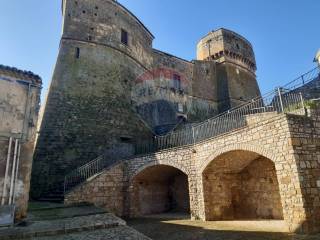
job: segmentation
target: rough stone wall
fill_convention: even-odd
[[[119,50],[140,62],[144,66],[149,66],[153,63],[152,52],[152,41],[154,37],[152,35],[139,21],[133,14],[116,2],[112,0],[65,0],[64,11],[63,38],[68,39],[73,39],[92,42],[109,46]],[[128,32],[128,46],[120,42],[122,29]]]
[[[292,146],[297,165],[297,173],[299,177],[301,190],[300,188],[297,193],[302,194],[304,200],[303,202],[303,206],[305,210],[304,216],[307,222],[311,224],[304,224],[306,229],[311,232],[320,232],[320,119],[319,115],[313,117],[313,119],[301,117],[297,117],[292,115],[288,118],[291,137],[290,143]]]
[[[130,205],[133,210],[130,214],[130,216],[137,216],[174,211],[185,212],[189,213],[189,201],[188,176],[177,169],[166,166],[155,166],[150,168],[145,169],[132,180],[132,193],[130,196]]]
[[[221,63],[225,61],[231,62],[253,72],[256,70],[256,64],[254,52],[252,46],[248,40],[236,33],[232,31],[222,28],[215,31],[211,32],[206,36],[199,41],[197,48],[197,60],[213,59]]]
[[[216,70],[217,68],[217,88],[218,108],[219,112],[224,112],[232,108],[243,104],[248,101],[252,99],[260,96],[260,92],[258,84],[255,75],[247,70],[232,63],[226,62],[217,64]]]
[[[57,65],[55,70],[48,97],[36,150],[32,181],[33,185],[32,196],[36,198],[46,195],[51,191],[55,191],[58,187],[62,187],[64,176],[74,169],[92,160],[106,151],[116,152],[117,157],[126,157],[134,154],[132,145],[136,140],[150,135],[150,131],[131,107],[130,93],[134,79],[144,70],[136,62],[127,56],[111,48],[100,45],[94,45],[82,42],[66,40],[62,41]],[[77,46],[81,49],[79,60],[75,56],[75,50]]]
[[[97,206],[102,207],[120,216],[123,216],[124,208],[124,201],[126,194],[124,190],[126,185],[125,181],[126,179],[124,175],[124,165],[120,163],[119,164],[110,168],[105,172],[91,180],[91,181],[76,188],[76,190],[70,194],[69,193],[65,199],[65,204],[78,203],[92,203]]]
[[[237,159],[229,152],[244,152],[250,155],[241,154],[240,166],[236,161],[228,161],[234,163],[230,169],[244,168],[255,158],[261,156],[273,162],[270,166],[264,166],[259,177],[253,174],[256,183],[254,187],[261,189],[262,182],[269,181],[269,192],[274,196],[268,200],[263,193],[261,198],[267,200],[267,209],[272,208],[272,214],[274,218],[280,218],[281,211],[276,194],[276,182],[275,175],[270,173],[271,165],[275,165],[275,172],[279,187],[283,217],[291,231],[314,232],[318,231],[319,215],[318,216],[319,190],[319,158],[318,146],[319,140],[319,118],[312,119],[301,116],[267,113],[249,116],[247,118],[248,126],[230,133],[226,134],[193,146],[173,149],[138,158],[132,159],[126,163],[126,176],[128,181],[127,196],[132,196],[132,180],[138,173],[151,166],[166,165],[179,169],[188,175],[190,203],[191,217],[208,220],[206,204],[208,195],[203,187],[203,174],[211,163],[215,163],[222,155],[227,156],[232,160]],[[235,177],[228,175],[224,180],[225,187],[221,186],[219,190],[219,199],[226,199],[226,204],[230,199],[229,184],[235,181]],[[245,182],[248,173],[244,171],[240,176],[245,186],[251,186],[253,180]],[[124,216],[135,210],[130,208],[130,200],[125,202],[126,206]],[[66,197],[67,201],[75,195],[81,195],[80,191],[76,190]],[[259,167],[252,165],[247,170],[252,173],[252,169]],[[265,216],[265,209],[261,208],[259,213]],[[209,175],[211,179],[224,176]],[[254,190],[249,196],[256,197]],[[210,186],[210,191],[219,186]],[[241,182],[238,175],[237,182]]]
[[[241,151],[235,151],[224,154],[212,161],[203,174],[204,199],[206,219],[210,220],[259,219],[283,219],[282,208],[279,190],[279,185],[277,179],[275,167],[272,161],[257,154],[251,152]]]
[[[188,178],[185,174],[180,174],[172,179],[170,192],[171,192],[173,200],[174,201],[171,210],[179,212],[189,212],[190,210],[189,190],[188,185]]]
[[[263,158],[255,160],[248,166],[238,174],[238,181],[241,185],[236,190],[235,197],[235,218],[239,219],[243,218],[254,219],[283,219],[283,214],[278,182],[274,163],[270,160]]]
[[[8,177],[6,187],[7,191],[4,200],[5,205],[9,204],[9,196],[12,177],[12,168],[14,164],[14,159],[15,143],[17,139],[20,145],[20,150],[17,180],[15,184],[15,194],[16,218],[20,219],[26,216],[29,197],[30,181],[32,163],[36,133],[36,126],[40,102],[41,78],[30,73],[7,67],[0,66],[0,153],[0,199],[2,199],[6,166],[7,166],[7,160],[10,136],[13,140],[10,156]],[[19,148],[17,144],[17,151],[16,160],[18,157]],[[18,164],[17,159],[15,164]]]
[[[215,93],[218,103],[218,109],[220,113],[241,104],[258,96],[260,96],[260,92],[255,74],[256,68],[255,56],[251,44],[244,38],[238,34],[229,30],[224,29],[220,29],[210,33],[202,39],[200,41],[197,47],[197,60],[215,60],[216,64],[216,84],[217,92]]]

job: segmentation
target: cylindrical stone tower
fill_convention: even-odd
[[[254,52],[252,46],[248,40],[233,31],[222,28],[218,30],[210,32],[208,35],[201,39],[197,46],[197,59],[200,60],[215,61],[217,64],[217,83],[219,107],[220,112],[244,103],[247,101],[260,95],[260,91],[257,82],[255,73],[256,69],[256,64]]]
[[[152,63],[152,44],[153,36],[135,16],[118,2],[111,0],[64,0],[62,4],[63,18],[63,30],[58,57],[48,95],[35,154],[32,178],[32,197],[37,198],[49,198],[62,197],[64,176],[73,170],[104,153],[111,159],[116,158],[124,158],[134,154],[134,142],[138,139],[152,134],[132,108],[131,101],[131,93],[134,80],[144,72]]]

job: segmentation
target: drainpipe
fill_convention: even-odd
[[[15,203],[16,189],[17,189],[16,187],[18,180],[18,175],[20,160],[21,147],[21,143],[19,143],[18,146],[17,161],[16,169],[13,188],[13,197],[12,201],[13,205]]]
[[[17,138],[15,141],[15,145],[14,154],[12,170],[11,177],[10,189],[9,200],[9,205],[13,204],[12,203],[13,190],[14,186],[14,182],[16,166],[17,154],[19,141]]]
[[[7,158],[5,174],[3,190],[1,203],[2,207],[5,203],[5,199],[7,194],[7,180],[8,176],[9,166],[11,155],[12,139],[13,141],[12,137],[10,137],[9,142]]]
[[[27,119],[27,124],[29,123],[29,119],[30,115],[28,115],[28,120],[27,117],[27,113],[29,105],[29,101],[31,88],[31,83],[29,83],[28,88],[26,103],[24,114],[24,118],[22,132],[22,136],[21,138],[23,139],[25,129],[26,121]],[[27,129],[27,133],[26,136],[28,133],[28,127]]]

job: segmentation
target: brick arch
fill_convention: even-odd
[[[213,152],[213,154],[206,158],[205,161],[200,164],[199,172],[202,173],[211,162],[222,154],[233,151],[247,151],[256,153],[269,159],[273,162],[275,163],[280,156],[277,156],[269,150],[269,151],[266,149],[262,147],[248,144],[231,144],[219,149],[218,150]]]
[[[189,170],[187,169],[183,166],[178,166],[178,164],[176,164],[174,160],[170,161],[163,161],[159,162],[155,161],[149,162],[143,165],[137,169],[131,174],[130,179],[130,181],[131,183],[134,178],[135,177],[146,169],[150,167],[157,166],[167,166],[172,167],[178,170],[179,170],[189,177]]]

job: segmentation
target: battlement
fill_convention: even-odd
[[[233,63],[248,70],[253,73],[256,71],[256,64],[255,57],[251,43],[247,39],[236,33],[228,29],[220,28],[220,29],[213,31],[209,33],[199,41],[197,48],[197,60],[213,60],[217,62],[228,62]]]

